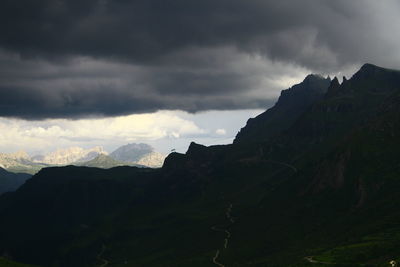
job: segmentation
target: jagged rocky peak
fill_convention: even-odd
[[[340,83],[337,77],[335,76],[333,80],[332,79],[330,87],[336,86],[340,86]]]
[[[142,143],[136,144],[138,143],[129,143],[131,144],[124,145],[118,148],[110,154],[111,157],[117,160],[127,162],[137,162],[141,158],[146,155],[154,151],[153,147],[147,144]]]
[[[311,82],[323,80],[330,80],[330,79],[329,75],[326,79],[323,75],[319,74],[311,74],[307,75],[303,81],[303,82],[308,83],[306,82]]]
[[[329,86],[331,82],[331,78],[325,78],[321,75],[317,74],[310,74],[300,83],[295,85],[288,89],[281,91],[281,94],[275,106],[284,106],[284,109],[288,108],[292,108],[302,106],[307,106],[326,93]]]
[[[69,164],[76,162],[80,162],[90,160],[96,157],[100,154],[107,154],[101,146],[97,146],[90,149],[84,149],[80,147],[71,147],[64,149],[59,149],[55,151],[45,155],[43,157],[37,156],[35,158],[35,162],[42,162],[48,164],[62,165]]]
[[[346,87],[351,87],[354,92],[363,93],[381,93],[386,94],[398,89],[400,82],[400,71],[381,67],[369,63],[365,64],[345,83]]]
[[[166,157],[162,168],[166,170],[174,170],[188,168],[193,169],[195,165],[198,165],[198,163],[203,163],[211,160],[215,155],[215,148],[219,146],[214,146],[208,147],[204,145],[193,142],[191,142],[186,153],[184,154],[179,153],[175,152],[171,153]]]
[[[185,154],[191,158],[196,158],[205,156],[208,152],[208,147],[200,144],[194,143],[196,142],[191,142],[189,146],[188,150]]]
[[[7,169],[11,167],[15,167],[15,166],[23,164],[29,161],[30,161],[30,156],[24,151],[17,151],[19,152],[9,153],[0,153],[0,167]]]
[[[20,159],[28,159],[30,158],[28,154],[24,151],[16,151],[18,152],[10,153],[0,153],[0,157],[5,158],[17,160]]]
[[[165,159],[165,155],[161,153],[153,151],[153,152],[150,153],[144,156],[138,161],[137,162],[138,165],[141,165],[153,168],[158,168],[162,166],[163,164]]]
[[[328,98],[334,95],[338,92],[341,85],[337,77],[335,76],[332,80],[328,88],[325,98]]]
[[[206,146],[199,144],[196,143],[192,141],[189,146],[187,151],[186,154],[190,154],[197,153],[197,152],[202,150],[206,148]]]
[[[248,120],[246,125],[238,134],[234,142],[252,142],[255,140],[261,140],[268,139],[286,129],[297,119],[300,114],[306,110],[311,104],[320,99],[322,99],[331,83],[331,77],[324,78],[322,75],[316,74],[310,74],[300,83],[295,85],[288,89],[281,91],[281,94],[276,104],[270,109],[253,119]]]
[[[165,158],[165,155],[156,151],[155,151],[153,147],[147,144],[142,143],[136,144],[138,143],[131,143],[126,145],[125,145],[118,148],[113,152],[110,155],[113,159],[124,162],[130,163],[134,163],[145,166],[155,168],[162,166]]]
[[[305,77],[305,79],[300,83],[295,85],[288,89],[284,90],[281,91],[281,96],[283,95],[287,95],[295,93],[309,93],[314,92],[321,93],[321,94],[325,93],[328,86],[331,81],[331,79],[329,76],[326,78],[319,74],[310,74]],[[281,100],[279,98],[278,102]]]
[[[306,76],[306,77],[303,81],[303,83],[309,84],[312,83],[326,82],[330,82],[331,80],[330,76],[325,77],[321,74],[310,74]]]
[[[19,151],[11,154],[14,158],[19,159],[28,159],[29,157],[29,155],[24,151]]]

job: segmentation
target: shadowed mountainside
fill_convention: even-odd
[[[240,130],[236,137],[234,142],[238,143],[241,142],[259,142],[272,137],[287,129],[305,110],[318,100],[323,98],[331,82],[331,78],[323,78],[322,76],[310,74],[306,77],[302,83],[295,85],[291,88],[282,91],[277,103],[270,109],[254,118],[249,119],[245,127]]]
[[[18,173],[17,174],[8,172],[0,167],[0,195],[6,192],[10,192],[14,191],[23,184],[27,180],[32,176],[28,174]]]

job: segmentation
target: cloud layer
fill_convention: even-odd
[[[208,0],[198,1],[176,0],[169,1],[161,0],[47,0],[39,1],[3,0],[0,6],[0,116],[17,117],[31,119],[56,118],[78,118],[88,116],[111,116],[154,111],[161,109],[179,109],[193,112],[202,110],[256,108],[268,106],[282,88],[290,81],[298,81],[308,72],[334,73],[367,62],[390,67],[400,68],[400,41],[397,33],[400,22],[400,3],[395,0],[388,0],[383,3],[370,0],[338,1],[288,0]]]
[[[3,70],[0,76],[0,116],[9,117],[17,117],[31,120],[49,118],[71,118],[113,116],[153,112],[161,109],[168,110],[183,110],[191,112],[210,110],[221,110],[265,108],[271,105],[273,100],[282,88],[289,86],[291,82],[300,80],[306,74],[303,69],[285,64],[268,62],[259,58],[237,53],[228,49],[202,51],[190,56],[192,61],[195,56],[204,61],[207,56],[212,63],[198,66],[194,66],[186,62],[173,66],[140,66],[132,64],[106,61],[85,57],[76,57],[63,64],[41,60],[23,60],[18,56],[0,52],[0,63],[4,62]],[[289,74],[281,75],[280,72],[290,70]]]
[[[30,121],[6,118],[0,118],[0,152],[14,152],[18,150],[24,150],[32,155],[47,153],[56,149],[77,146],[87,148],[98,146],[102,146],[110,152],[122,145],[133,142],[137,143],[144,142],[152,145],[161,152],[168,153],[172,149],[181,152],[185,152],[190,142],[195,141],[209,145],[231,142],[239,129],[243,127],[248,117],[259,114],[262,110],[244,110],[240,111],[228,111],[235,116],[228,117],[226,112],[210,112],[191,114],[180,111],[161,111],[154,113],[139,114],[107,118],[70,120],[66,119],[51,119],[36,121]]]
[[[115,144],[117,143],[125,144],[131,142],[150,142],[154,140],[173,138],[174,139],[191,136],[200,136],[208,134],[205,130],[200,128],[192,121],[180,117],[179,115],[172,112],[157,112],[159,113],[133,115],[99,119],[65,120],[61,119],[53,120],[47,120],[39,122],[18,120],[0,119],[0,151],[15,151],[18,143],[18,149],[32,151],[36,149],[45,150],[53,150],[57,147],[67,147],[75,145],[83,145],[87,146]]]

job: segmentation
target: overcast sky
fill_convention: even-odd
[[[366,62],[392,68],[400,68],[400,2],[396,0],[373,1],[369,0],[203,0],[199,1],[181,0],[1,0],[0,8],[0,151],[9,152],[26,143],[27,150],[40,152],[54,149],[56,144],[45,144],[49,134],[59,141],[58,146],[87,146],[93,144],[111,147],[124,142],[150,141],[164,150],[169,149],[168,141],[195,138],[229,140],[248,118],[273,105],[280,91],[300,81],[309,73],[321,73],[325,75],[348,75]],[[27,143],[33,134],[36,138]]]

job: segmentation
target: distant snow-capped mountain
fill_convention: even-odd
[[[40,170],[41,168],[46,166],[46,165],[39,163],[32,162],[31,158],[29,156],[26,152],[22,151],[18,151],[20,152],[10,153],[0,153],[0,167],[5,169],[10,172],[20,173],[26,173],[33,174]]]
[[[55,151],[45,155],[40,155],[32,157],[32,161],[37,163],[41,163],[55,165],[65,165],[80,162],[90,161],[91,160],[102,154],[109,154],[101,148],[103,147],[97,146],[90,149],[84,149],[80,147],[72,147],[64,149],[59,149]]]
[[[166,157],[166,155],[158,152],[153,151],[153,152],[150,153],[143,156],[141,159],[136,162],[139,165],[141,165],[153,168],[157,168],[162,167],[163,164]]]
[[[164,154],[154,151],[154,148],[147,144],[142,143],[138,144],[134,143],[131,143],[118,148],[110,154],[110,157],[118,161],[129,163],[134,163],[136,164],[154,168],[161,167],[163,163],[166,156]]]

